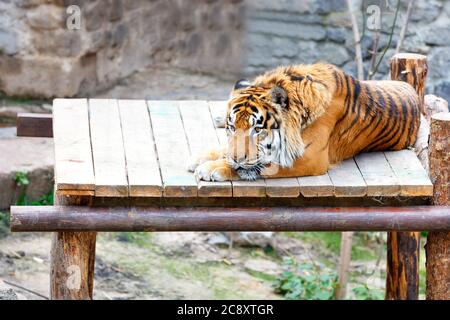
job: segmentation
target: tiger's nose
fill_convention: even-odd
[[[246,161],[247,159],[247,155],[241,156],[240,157],[236,155],[235,156],[234,154],[233,159],[236,163],[242,163]]]

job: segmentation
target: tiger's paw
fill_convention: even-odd
[[[188,162],[187,170],[190,172],[195,172],[198,166],[207,161],[209,160],[204,159],[201,157],[191,157]]]
[[[198,180],[209,181],[213,181],[217,182],[224,181],[235,180],[239,178],[235,171],[223,160],[217,160],[215,161],[208,161],[201,164],[197,167],[195,171],[195,175]]]
[[[189,159],[187,169],[190,172],[194,172],[198,168],[197,167],[206,162],[220,159],[224,158],[224,151],[220,149],[213,149],[203,154],[194,156]]]

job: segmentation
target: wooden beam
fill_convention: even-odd
[[[22,113],[18,113],[16,122],[17,128],[17,136],[22,137],[53,137],[53,118],[51,114],[44,114]]]
[[[388,233],[387,254],[386,299],[401,300],[417,300],[419,293],[419,268],[420,246],[420,234],[412,232],[394,233]],[[415,89],[419,96],[421,102],[420,107],[420,111],[424,114],[424,109],[423,105],[426,79],[428,67],[427,66],[427,57],[419,54],[400,53],[393,56],[390,61],[391,77],[392,80],[398,80],[407,82]]]
[[[430,138],[429,151],[430,149],[430,174],[431,178],[434,183],[434,194],[433,201],[435,205],[450,205],[450,112],[434,114],[431,119]],[[445,232],[429,232],[426,245],[426,298],[430,300],[450,300],[450,231]]]
[[[11,230],[15,232],[30,231],[48,232],[53,231],[385,231],[389,230],[404,231],[430,230],[437,231],[450,230],[450,207],[428,206],[400,207],[291,207],[229,208],[217,207],[212,208],[198,207],[189,208],[183,207],[113,207],[20,206],[12,206],[11,211]]]

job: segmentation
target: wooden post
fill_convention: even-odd
[[[393,56],[390,61],[391,77],[392,80],[396,80],[403,81],[408,83],[415,89],[419,96],[421,103],[421,112],[425,115],[424,108],[424,100],[426,80],[427,74],[428,72],[427,57],[423,55],[418,54],[406,53],[400,53]]]
[[[414,300],[418,299],[419,289],[419,268],[420,246],[420,233],[416,232],[389,232],[387,243],[387,258],[386,299],[393,300]],[[427,72],[428,69],[426,56],[415,54],[401,53],[393,56],[390,61],[391,75],[391,80],[397,80],[404,81],[412,85],[417,92],[421,101],[420,111],[424,114],[424,107],[423,105]]]
[[[435,205],[450,205],[450,112],[434,114],[431,119],[430,138],[429,150],[430,168],[430,176],[434,186],[434,192],[433,201]],[[426,298],[430,300],[450,300],[450,232],[429,232],[426,245]]]
[[[51,262],[50,291],[51,299],[58,300],[89,300],[93,298],[94,271],[95,259],[96,232],[58,232],[53,235],[51,254]],[[55,196],[55,205],[86,205],[86,199],[79,197]]]
[[[353,236],[353,232],[344,232],[341,234],[340,257],[338,271],[338,283],[335,294],[335,299],[340,300],[345,299],[346,295],[348,278],[349,271],[351,259],[352,241]]]

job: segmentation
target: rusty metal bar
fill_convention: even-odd
[[[200,207],[190,208],[172,207],[166,208],[152,207],[114,208],[70,206],[12,206],[11,211],[11,231],[16,232],[30,231],[37,232],[70,231],[193,231],[392,231],[439,231],[450,230],[450,206],[379,207],[343,207],[339,208],[329,207],[293,207],[231,208],[212,208]]]

